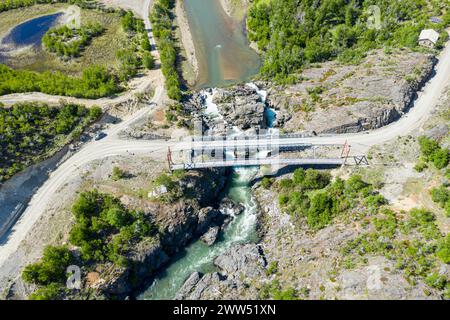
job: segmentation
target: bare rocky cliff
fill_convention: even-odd
[[[160,229],[158,236],[138,243],[128,257],[130,262],[129,267],[119,267],[112,264],[98,265],[95,271],[95,281],[86,284],[87,288],[94,289],[99,296],[124,298],[145,285],[155,274],[159,270],[167,264],[172,256],[184,248],[187,244],[203,235],[212,227],[222,228],[230,217],[224,212],[228,210],[212,207],[220,201],[221,193],[227,183],[227,169],[212,169],[201,171],[192,171],[179,181],[183,196],[180,200],[172,203],[154,202],[142,208],[146,214],[150,215]]]
[[[380,50],[371,53],[363,62],[357,65],[343,65],[336,62],[325,63],[318,67],[312,67],[303,71],[301,75],[303,80],[296,84],[287,86],[272,86],[269,91],[268,102],[269,106],[292,117],[282,128],[287,131],[314,131],[318,133],[345,133],[356,132],[378,128],[386,125],[396,120],[409,109],[418,92],[433,74],[435,65],[437,61],[434,56],[427,54],[405,50],[388,53]]]

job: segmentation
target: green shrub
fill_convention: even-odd
[[[422,157],[426,160],[424,161],[432,162],[434,166],[438,169],[442,169],[447,167],[449,163],[450,157],[448,149],[444,149],[440,147],[438,142],[432,139],[423,136],[419,138],[419,143],[421,151]]]
[[[111,178],[113,181],[117,181],[123,179],[125,176],[125,172],[121,169],[119,167],[115,166],[112,171]]]
[[[449,163],[449,151],[446,149],[440,149],[436,151],[435,151],[432,156],[432,161],[434,165],[437,169],[442,169],[447,167]]]
[[[143,55],[142,62],[142,64],[146,69],[150,70],[154,68],[155,66],[155,62],[153,56],[150,52],[145,52]]]
[[[60,300],[61,298],[62,293],[66,290],[65,289],[64,287],[56,283],[52,283],[48,285],[43,287],[39,288],[28,297],[31,300]]]
[[[274,280],[270,283],[268,283],[264,285],[261,289],[259,293],[259,298],[262,299],[270,299],[270,298],[274,300],[294,300],[298,299],[298,295],[297,291],[293,288],[289,288],[283,289],[280,284],[278,280]]]
[[[311,198],[310,207],[307,213],[307,222],[309,226],[313,229],[319,229],[324,227],[328,225],[331,221],[333,217],[333,199],[325,192],[316,192]]]
[[[61,283],[65,283],[66,279],[66,269],[72,262],[74,258],[72,254],[67,247],[63,246],[59,247],[51,246],[47,246],[44,250],[42,258],[40,262],[34,263],[26,266],[22,273],[22,277],[26,282],[41,285],[47,285],[54,282]]]
[[[273,182],[273,179],[267,178],[269,177],[264,177],[261,181],[261,185],[264,189],[268,189],[272,186]]]
[[[300,186],[305,189],[310,189],[315,190],[324,188],[329,184],[331,180],[331,176],[329,172],[322,172],[318,170],[311,169],[307,169],[305,175],[302,185]]]
[[[289,288],[281,291],[275,291],[273,294],[272,298],[275,300],[296,300],[298,299],[298,295],[296,290],[293,288]]]
[[[444,239],[443,238],[439,244],[436,254],[444,263],[449,264],[450,264],[450,234],[448,234]]]
[[[91,121],[94,121],[99,119],[103,113],[102,109],[98,106],[92,106],[89,110],[89,117]]]
[[[445,287],[447,280],[446,282],[446,278],[435,273],[431,273],[425,280],[425,283],[431,287],[435,288],[439,290],[443,290]]]
[[[352,175],[346,182],[345,187],[346,191],[352,193],[357,193],[367,187],[367,183],[365,183],[360,175]]]
[[[418,172],[423,172],[426,168],[427,170],[428,166],[426,162],[424,161],[420,161],[414,166],[414,170],[416,170]]]
[[[432,189],[430,193],[431,193],[432,200],[437,203],[443,208],[450,199],[450,190],[444,186],[439,186],[441,187],[434,188]]]
[[[128,11],[122,16],[121,21],[121,23],[124,30],[128,32],[142,32],[146,29],[145,28],[143,21],[135,17],[132,11]]]
[[[287,204],[289,200],[289,196],[286,194],[282,194],[280,195],[279,196],[279,202],[280,206],[283,206]]]
[[[131,216],[127,211],[117,207],[111,207],[113,208],[109,208],[106,212],[105,219],[107,223],[111,226],[117,228],[115,229],[119,229],[124,226],[128,225],[132,217]]]
[[[306,176],[306,173],[304,169],[300,168],[294,171],[293,178],[293,182],[297,185],[302,186]]]
[[[444,206],[445,212],[447,217],[450,217],[450,200],[446,202],[445,207]]]
[[[266,273],[268,276],[271,275],[276,274],[278,271],[278,261],[272,261],[269,265],[267,269],[266,268]]]

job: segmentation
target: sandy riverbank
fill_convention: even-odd
[[[188,85],[193,85],[195,81],[198,77],[199,72],[198,59],[195,48],[185,8],[184,7],[184,0],[177,0],[175,8],[176,23],[179,28],[180,39],[184,50],[184,54],[188,64],[189,64],[188,68],[191,71],[185,71],[192,74],[187,77],[192,79],[184,79],[190,84]]]
[[[219,0],[220,3],[225,13],[236,21],[245,23],[246,18],[249,5],[249,0]],[[258,47],[257,43],[249,40],[249,46],[255,51],[260,54],[262,54]]]
[[[237,21],[243,21],[245,18],[247,11],[248,4],[248,0],[219,0],[220,3],[226,14]]]

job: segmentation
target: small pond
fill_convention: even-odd
[[[3,38],[1,44],[10,48],[17,47],[29,46],[40,47],[42,38],[47,31],[56,24],[58,18],[64,13],[56,13],[49,15],[43,16],[27,21],[16,26]]]

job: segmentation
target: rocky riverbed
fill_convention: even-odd
[[[149,281],[155,273],[170,262],[170,258],[176,254],[192,241],[203,236],[211,242],[215,241],[221,229],[232,219],[232,215],[237,214],[241,208],[236,205],[220,207],[213,207],[220,202],[221,193],[226,184],[227,169],[212,170],[191,172],[180,180],[181,194],[190,196],[184,196],[178,201],[171,203],[151,202],[144,206],[140,203],[139,208],[152,217],[159,228],[159,235],[150,241],[144,241],[136,245],[129,257],[131,267],[124,268],[109,264],[96,266],[95,270],[87,275],[87,279],[96,279],[86,284],[87,288],[94,289],[98,295],[108,297],[114,296],[123,298],[131,294]],[[230,200],[226,199],[222,203],[229,204]],[[133,206],[134,202],[130,201],[129,205]],[[136,283],[133,279],[140,279]],[[211,236],[212,230],[216,232]]]
[[[369,54],[363,61],[356,65],[346,65],[335,62],[329,62],[303,70],[296,84],[283,86],[265,81],[257,81],[250,86],[242,84],[225,88],[207,89],[193,93],[183,104],[186,111],[203,119],[207,129],[212,129],[219,133],[228,128],[234,127],[243,130],[267,128],[267,109],[273,110],[276,114],[273,126],[287,132],[332,133],[351,133],[380,128],[400,118],[411,106],[417,94],[434,73],[434,67],[437,61],[433,55],[405,50],[388,53],[378,50]],[[208,96],[215,106],[216,114],[205,114]],[[260,94],[261,90],[265,92],[264,100]]]

